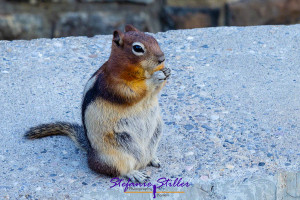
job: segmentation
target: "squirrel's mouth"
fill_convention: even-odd
[[[165,62],[161,63],[154,68],[153,72],[159,71],[163,69],[164,67],[164,63]]]

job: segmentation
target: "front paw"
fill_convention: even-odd
[[[171,74],[171,69],[169,68],[163,68],[161,71],[164,73],[166,78],[165,79],[165,80],[169,78]]]
[[[160,168],[161,164],[160,166],[160,162],[158,158],[154,158],[150,161],[149,165],[155,167]]]
[[[161,70],[154,73],[152,77],[153,81],[157,83],[161,83],[168,79],[170,77],[171,71],[169,68],[165,68]]]

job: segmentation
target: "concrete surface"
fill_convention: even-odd
[[[172,77],[162,92],[160,100],[164,122],[164,133],[158,152],[163,167],[159,169],[149,167],[144,170],[152,176],[151,182],[155,182],[159,177],[179,178],[194,185],[188,188],[165,188],[165,191],[184,191],[185,193],[167,194],[163,199],[299,199],[299,174],[293,173],[300,170],[300,112],[300,25],[288,26],[230,27],[173,31],[155,34],[166,56],[166,63],[172,70]],[[0,198],[13,199],[153,199],[153,194],[128,194],[119,189],[111,188],[110,178],[93,173],[87,166],[85,153],[81,151],[66,137],[51,137],[33,141],[24,140],[22,136],[27,129],[38,124],[61,120],[80,123],[80,107],[83,88],[88,78],[109,57],[111,36],[98,36],[93,38],[77,37],[54,39],[41,39],[29,41],[0,41],[0,110],[1,114],[0,129]]]

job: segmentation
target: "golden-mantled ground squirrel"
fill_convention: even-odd
[[[161,137],[162,129],[162,121],[158,101],[158,94],[165,84],[170,75],[170,69],[164,67],[165,57],[159,46],[158,42],[151,36],[141,32],[131,25],[127,25],[124,33],[120,31],[114,31],[110,58],[94,73],[85,86],[82,105],[82,120],[83,126],[64,122],[60,122],[49,124],[43,124],[32,128],[25,134],[25,138],[32,139],[53,135],[67,135],[81,147],[87,151],[88,161],[89,167],[96,172],[114,177],[119,176],[125,176],[133,181],[144,182],[149,177],[138,170],[150,165],[156,167],[160,167],[160,163],[156,155],[157,147]]]

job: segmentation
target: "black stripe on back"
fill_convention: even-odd
[[[84,97],[82,105],[82,122],[84,130],[84,132],[86,136],[86,138],[88,138],[87,133],[87,131],[85,123],[85,112],[89,104],[91,104],[94,100],[95,102],[95,100],[97,96],[97,91],[95,85],[87,91]]]

